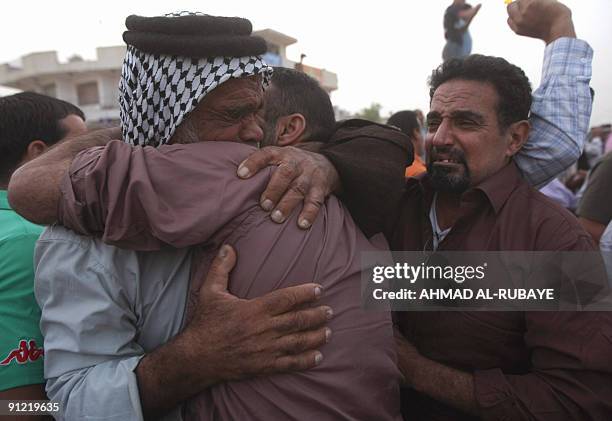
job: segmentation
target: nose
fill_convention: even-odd
[[[243,120],[240,131],[239,135],[241,142],[259,142],[263,141],[264,135],[261,119],[257,115],[253,115]]]
[[[439,125],[434,132],[429,132],[427,136],[429,141],[433,147],[451,146],[454,143],[452,130],[449,119],[443,119]]]

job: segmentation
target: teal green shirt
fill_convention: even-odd
[[[39,328],[40,310],[35,300],[33,289],[34,276],[33,255],[35,244],[43,228],[24,219],[9,207],[6,190],[0,190],[0,391],[22,386],[44,383],[43,370],[43,339]]]

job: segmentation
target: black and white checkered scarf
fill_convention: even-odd
[[[185,118],[208,93],[231,78],[235,78],[262,75],[265,87],[268,83],[273,70],[258,56],[201,58],[194,58],[146,53],[129,44],[122,68],[122,74],[119,87],[120,93],[119,101],[123,140],[129,144],[157,146],[168,143],[177,128]],[[178,16],[178,13],[167,16]]]

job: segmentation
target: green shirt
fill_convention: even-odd
[[[43,228],[25,220],[9,207],[6,190],[0,190],[0,391],[22,386],[44,383],[43,370],[43,357],[42,353],[43,339],[39,328],[40,310],[35,300],[33,289],[34,276],[33,259],[34,246]]]

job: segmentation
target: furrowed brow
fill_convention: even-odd
[[[451,118],[456,119],[465,119],[472,120],[478,123],[479,124],[483,124],[485,120],[484,118],[485,117],[480,114],[467,110],[456,110],[458,111],[453,111],[451,114]]]

